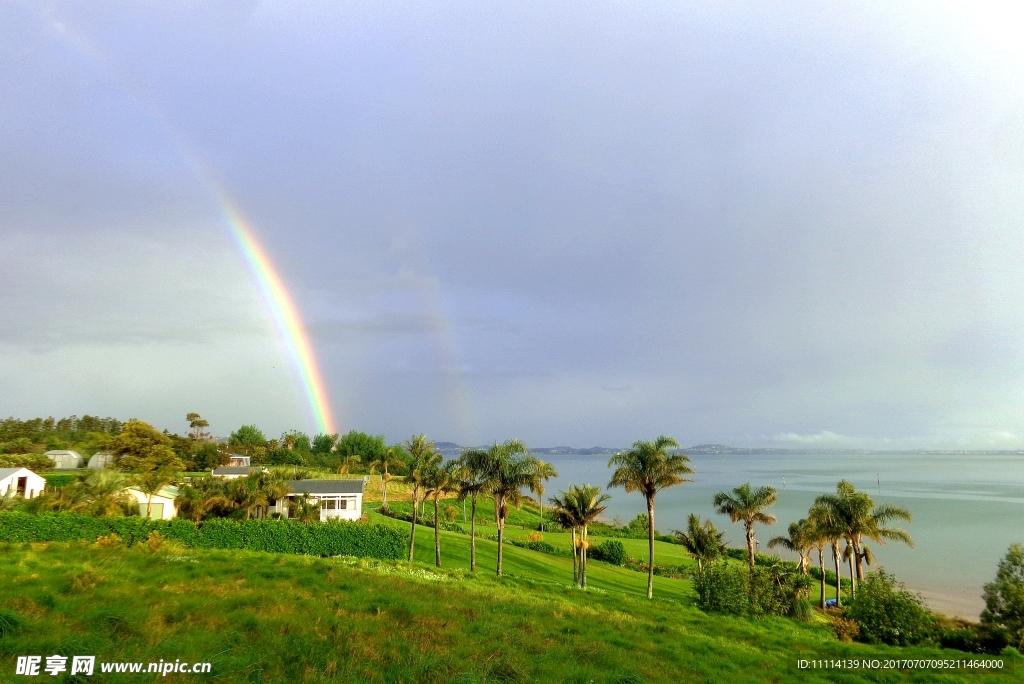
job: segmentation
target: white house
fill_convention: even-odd
[[[268,472],[268,469],[259,467],[237,466],[222,466],[215,469],[211,472],[212,476],[227,479],[234,479],[244,477],[254,473],[264,472]]]
[[[27,499],[34,498],[44,492],[46,482],[44,478],[25,468],[0,468],[0,496],[12,492]]]
[[[279,513],[284,517],[289,517],[288,502],[308,494],[312,500],[319,502],[321,522],[332,519],[357,520],[362,516],[362,502],[365,483],[365,478],[356,480],[310,480],[290,481],[288,485],[291,491],[286,495],[286,499],[278,500],[272,504],[270,510]]]
[[[105,469],[114,465],[114,455],[108,452],[98,452],[88,459],[88,469]]]
[[[69,450],[52,450],[47,452],[43,455],[53,460],[56,469],[60,470],[67,469],[75,469],[85,467],[85,462],[81,455],[77,452]]]
[[[251,457],[235,454],[231,454],[229,457],[229,466],[234,467],[249,467],[251,464]]]
[[[149,517],[155,519],[170,519],[176,517],[176,499],[178,495],[178,488],[173,486],[164,486],[153,496]],[[137,499],[141,514],[145,518],[149,496],[137,488],[131,487],[126,490]]]

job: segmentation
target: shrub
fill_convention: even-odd
[[[860,629],[859,625],[856,621],[836,615],[830,618],[830,623],[834,633],[839,641],[847,643],[858,637],[860,633]]]
[[[1004,633],[1008,645],[1019,649],[1024,647],[1024,545],[1015,543],[1010,546],[1005,556],[999,563],[996,577],[994,581],[985,585],[983,595],[986,607],[981,614],[981,623],[991,631]]]
[[[121,545],[123,541],[121,537],[116,533],[113,532],[108,535],[100,536],[96,538],[96,545],[101,548],[113,548]]]
[[[607,540],[593,547],[589,551],[590,558],[619,566],[625,565],[626,559],[626,553],[622,543],[615,540]]]
[[[859,639],[870,643],[882,643],[903,646],[919,643],[928,637],[934,621],[918,596],[910,592],[890,574],[881,569],[871,573],[858,585],[855,597],[848,602],[844,616],[857,622],[860,628]]]
[[[723,563],[709,563],[702,572],[694,576],[694,588],[698,596],[697,605],[706,612],[717,612],[756,617],[767,615],[788,616],[793,610],[794,594],[791,587],[784,583],[780,586],[775,577],[765,570],[757,567],[754,571]]]
[[[401,532],[387,526],[335,521],[307,525],[293,520],[243,520],[213,519],[196,525],[184,519],[156,520],[140,517],[99,517],[70,513],[50,513],[35,515],[18,512],[0,512],[0,540],[13,542],[94,540],[117,533],[129,546],[147,541],[152,532],[158,532],[164,539],[177,542],[187,547],[245,549],[249,550],[324,556],[345,555],[386,559],[402,559],[407,551],[408,538]]]

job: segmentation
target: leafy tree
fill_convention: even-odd
[[[470,570],[474,572],[476,568],[475,535],[476,512],[478,496],[485,491],[488,483],[489,455],[487,451],[476,449],[463,451],[460,459],[463,465],[459,487],[460,497],[471,497],[470,536],[471,547]]]
[[[570,486],[567,492],[560,492],[561,496],[552,498],[550,502],[553,507],[552,515],[559,523],[573,529],[574,561],[576,556],[575,547],[579,547],[579,557],[578,568],[576,580],[580,588],[586,588],[587,550],[589,546],[588,529],[607,508],[604,503],[612,497],[601,493],[600,487],[585,485],[581,487]],[[577,529],[579,533],[579,541],[575,540]]]
[[[539,528],[542,533],[544,530],[544,503],[543,498],[545,491],[545,485],[546,481],[553,477],[558,477],[558,474],[553,465],[537,459],[536,466],[535,480],[530,490],[538,497],[540,520]]]
[[[257,447],[266,447],[267,440],[263,432],[255,425],[243,425],[229,436],[228,444],[237,449],[247,452],[251,452]]]
[[[668,450],[679,448],[678,442],[671,437],[659,436],[655,441],[636,441],[629,452],[617,454],[609,460],[609,467],[615,468],[609,487],[623,487],[627,493],[639,492],[644,495],[647,505],[649,546],[649,561],[647,598],[653,598],[654,545],[655,533],[655,497],[660,490],[693,481],[683,476],[694,472],[689,466],[690,458],[681,454],[670,454]]]
[[[295,451],[301,453],[311,453],[312,449],[312,444],[308,435],[298,431],[291,431],[283,433],[279,441],[280,447],[290,451]]]
[[[317,435],[312,439],[311,450],[312,453],[318,455],[329,455],[334,451],[339,440],[339,436],[337,433],[327,434],[322,433]]]
[[[375,436],[352,430],[337,440],[336,452],[341,456],[348,456],[352,455],[359,456],[365,463],[376,459],[386,451],[387,446],[383,435]]]
[[[851,599],[845,611],[845,616],[857,622],[860,629],[858,639],[872,643],[883,643],[899,646],[909,646],[924,641],[930,634],[934,621],[918,596],[910,592],[891,575],[881,569],[867,575],[856,595]]]
[[[209,422],[201,417],[199,413],[191,412],[186,415],[186,419],[189,423],[190,430],[189,436],[195,441],[203,441],[209,438],[209,433],[205,430],[209,426]]]
[[[760,487],[754,490],[748,482],[739,487],[732,489],[732,493],[720,492],[714,496],[713,503],[718,513],[728,515],[733,523],[743,521],[749,558],[749,565],[752,570],[755,566],[754,525],[758,523],[768,525],[774,524],[777,520],[774,515],[764,513],[764,509],[773,506],[777,500],[777,489],[770,487]]]
[[[110,470],[93,470],[80,480],[67,486],[77,489],[75,498],[79,500],[68,508],[74,512],[81,512],[96,516],[130,515],[138,512],[138,504],[134,497],[126,490],[128,479],[124,474]]]
[[[133,419],[126,424],[121,432],[105,441],[104,447],[113,454],[119,469],[138,473],[163,468],[175,471],[181,471],[184,464],[171,448],[171,439],[147,423]]]
[[[54,468],[54,462],[47,457],[41,454],[25,453],[27,454],[15,453],[8,454],[0,454],[0,468],[4,468],[13,467],[20,468],[24,467],[34,471],[50,470]]]
[[[190,520],[197,524],[218,508],[225,510],[233,507],[233,503],[224,493],[224,480],[212,478],[201,478],[181,487],[176,502],[178,510],[178,516]]]
[[[416,525],[417,521],[417,509],[420,494],[423,489],[425,479],[428,471],[437,467],[444,457],[437,452],[433,441],[428,441],[423,434],[413,436],[402,444],[404,449],[410,456],[411,460],[409,472],[402,481],[413,486],[411,499],[412,505],[412,522],[408,560],[412,562],[414,558]]]
[[[1024,649],[1024,545],[1015,542],[1009,548],[1005,556],[999,563],[997,573],[993,582],[984,585],[983,596],[986,606],[981,615],[981,625],[1003,633],[1011,645],[1018,649]]]
[[[717,531],[712,522],[708,519],[702,523],[698,515],[690,514],[687,519],[687,532],[675,531],[674,535],[684,547],[690,557],[697,561],[699,574],[703,572],[706,565],[724,555],[726,546],[723,538],[725,533]]]
[[[509,505],[520,508],[523,500],[522,489],[532,487],[537,479],[535,459],[529,455],[528,449],[524,443],[517,439],[511,439],[502,444],[495,444],[487,450],[486,467],[486,493],[493,498],[496,517],[498,544],[496,574],[500,577],[502,573],[504,532],[504,527]]]

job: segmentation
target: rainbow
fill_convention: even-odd
[[[266,251],[258,240],[251,226],[223,192],[217,191],[215,195],[231,229],[233,235],[252,270],[267,302],[294,364],[303,387],[319,432],[331,434],[336,432],[325,385],[314,354],[310,340],[297,308]]]

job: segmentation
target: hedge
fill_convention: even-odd
[[[157,520],[141,517],[97,517],[72,513],[48,513],[35,515],[21,512],[0,512],[0,541],[14,542],[91,540],[116,532],[129,546],[146,539],[152,531],[158,531],[167,539],[177,541],[188,547],[236,549],[321,556],[343,555],[384,559],[402,559],[407,555],[408,537],[400,531],[386,526],[340,521],[306,524],[292,520],[243,520],[213,519],[196,525],[183,519]]]

